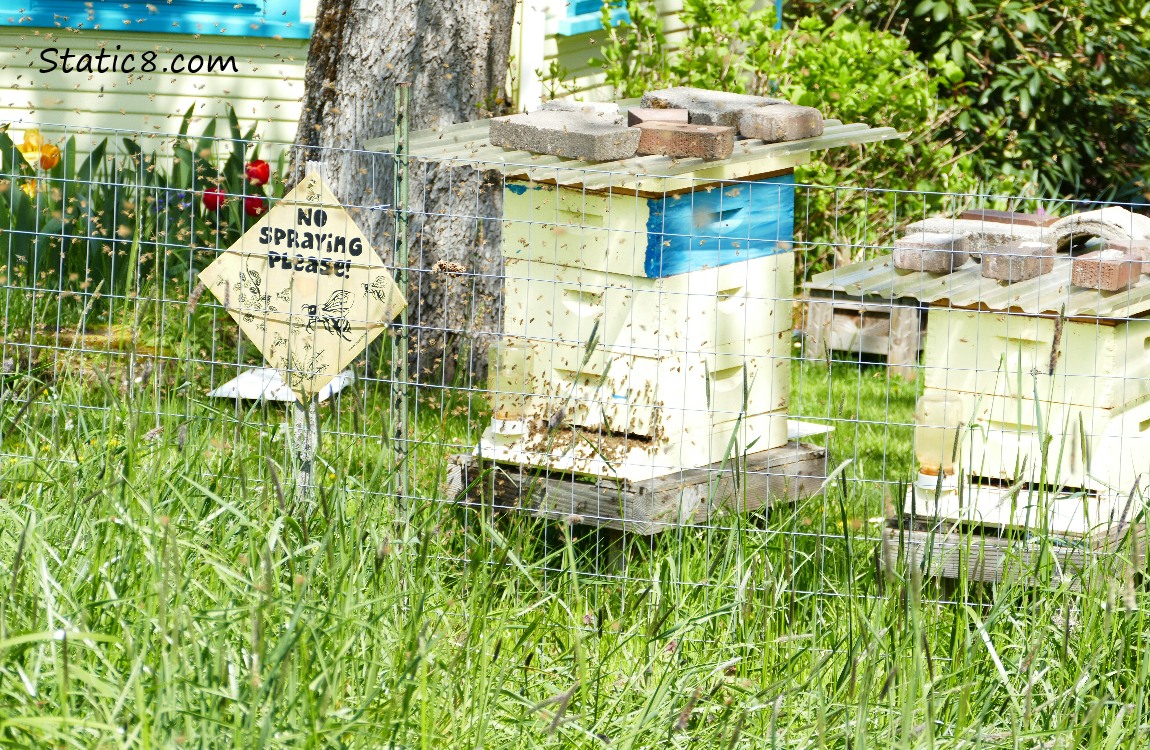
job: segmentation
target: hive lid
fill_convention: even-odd
[[[941,274],[895,269],[890,255],[832,269],[816,275],[804,284],[804,288],[824,296],[828,293],[893,300],[912,298],[927,304],[1039,315],[1118,319],[1137,317],[1150,311],[1150,278],[1143,277],[1132,287],[1115,293],[1074,286],[1070,282],[1072,262],[1068,255],[1057,256],[1052,273],[1009,284],[982,277],[981,264],[971,259],[953,273]]]
[[[723,160],[709,161],[697,158],[675,158],[663,156],[640,156],[613,162],[590,162],[561,157],[507,149],[491,145],[488,138],[490,120],[480,120],[437,129],[413,132],[409,138],[409,155],[415,159],[450,160],[500,172],[508,179],[528,180],[597,192],[628,193],[652,197],[697,187],[701,181],[735,180],[761,176],[790,169],[807,161],[811,151],[898,139],[906,135],[888,127],[873,128],[865,124],[844,124],[837,120],[826,120],[823,136],[781,143],[768,143],[755,139],[737,140],[732,157]],[[391,153],[394,140],[389,136],[368,141],[367,150]]]

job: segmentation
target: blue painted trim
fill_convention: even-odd
[[[644,274],[650,278],[659,278],[753,259],[791,250],[794,227],[794,175],[790,174],[751,183],[729,183],[724,186],[648,201],[647,244],[644,262]]]
[[[557,36],[573,36],[603,29],[601,11],[596,9],[594,12],[571,15],[558,21]],[[610,23],[612,27],[631,22],[629,13],[625,7],[612,7],[610,11]]]
[[[76,0],[0,0],[0,25],[52,28],[89,29],[97,27],[104,31],[192,34],[270,38],[275,37],[305,39],[310,37],[312,24],[301,21],[298,0],[137,0],[89,0],[90,5]]]

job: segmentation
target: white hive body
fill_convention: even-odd
[[[581,474],[643,480],[786,444],[794,262],[790,247],[794,190],[787,176],[779,182],[717,186],[713,189],[656,199],[511,183],[506,191],[504,337],[492,365],[495,417],[477,451],[486,458]]]
[[[1057,533],[1084,534],[1134,518],[1140,506],[1131,505],[1131,491],[1150,468],[1150,319],[1061,319],[1057,316],[937,308],[930,310],[925,361],[924,401],[939,406],[930,417],[921,406],[916,419],[916,448],[921,472],[913,499],[908,496],[907,511],[913,501],[915,513],[995,525],[1041,527]],[[937,440],[940,422],[950,422],[944,441]],[[937,474],[941,470],[943,492],[937,493]]]

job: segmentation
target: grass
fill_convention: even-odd
[[[832,451],[855,459],[826,495],[774,513],[764,524],[735,518],[724,528],[671,531],[632,546],[621,567],[609,565],[612,540],[595,532],[513,516],[496,519],[436,500],[443,460],[483,419],[482,404],[458,398],[421,401],[420,432],[429,438],[414,453],[417,497],[396,499],[384,390],[369,383],[324,411],[323,489],[311,503],[293,497],[282,409],[221,407],[184,389],[157,389],[123,381],[123,356],[110,356],[107,367],[73,368],[40,391],[30,376],[5,380],[0,512],[0,745],[14,747],[311,747],[354,748],[527,747],[1008,748],[1130,748],[1146,746],[1150,634],[1145,593],[1099,573],[1078,589],[1048,572],[1032,587],[986,591],[966,581],[949,593],[902,566],[885,574],[876,568],[876,517],[908,474],[914,385],[888,380],[882,367],[802,362],[794,368],[796,414],[833,421]]]

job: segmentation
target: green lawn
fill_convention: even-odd
[[[62,377],[8,376],[0,409],[0,746],[83,748],[687,747],[806,748],[1146,748],[1150,641],[1146,593],[1121,576],[1090,578],[1080,591],[1047,573],[1031,588],[987,590],[965,582],[946,590],[902,566],[884,575],[876,567],[877,520],[910,474],[914,385],[888,379],[883,367],[803,362],[794,365],[794,414],[832,422],[832,466],[852,460],[825,495],[772,513],[769,519],[729,519],[728,528],[670,531],[648,541],[633,539],[621,565],[606,535],[517,516],[496,519],[439,501],[443,457],[473,440],[485,406],[476,398],[423,394],[413,465],[418,497],[397,501],[386,391],[360,386],[337,406],[324,406],[323,492],[309,504],[293,497],[281,407],[238,409],[199,397],[206,370],[193,364],[164,376],[172,387],[125,386],[121,367],[75,367]]]

